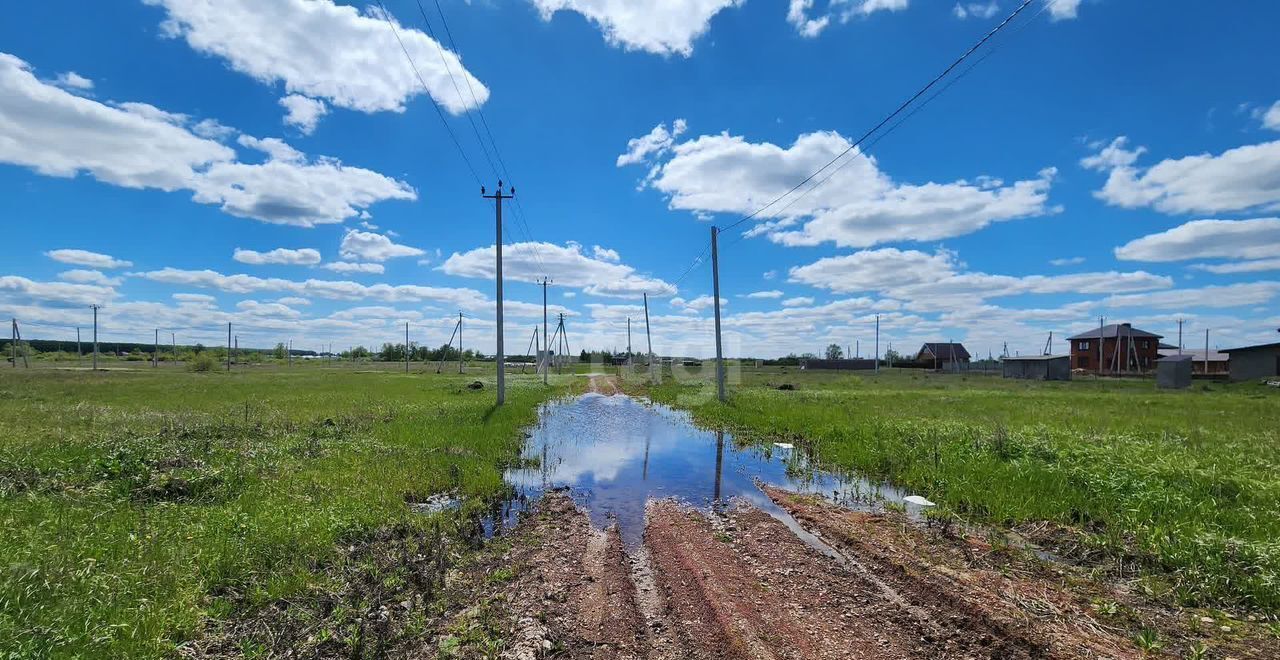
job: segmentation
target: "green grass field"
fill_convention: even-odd
[[[422,530],[439,522],[410,510],[405,499],[456,492],[477,509],[501,490],[501,469],[518,458],[523,428],[535,421],[538,403],[582,384],[566,374],[546,389],[532,375],[509,377],[508,405],[495,410],[492,370],[476,369],[467,375],[324,368],[311,364],[291,370],[267,367],[236,372],[190,373],[177,367],[109,372],[6,369],[0,373],[0,566],[0,657],[160,657],[206,630],[209,622],[240,616],[259,607],[329,588],[346,556],[338,550],[387,529]],[[487,382],[483,391],[465,387],[476,377]]]
[[[740,372],[727,406],[715,402],[713,386],[704,378],[665,379],[664,384],[648,387],[637,377],[629,389],[644,390],[656,400],[691,410],[702,424],[728,427],[757,440],[788,439],[813,450],[823,462],[897,484],[941,504],[942,513],[1009,526],[1047,520],[1079,530],[1090,551],[1140,568],[1142,587],[1181,603],[1254,608],[1273,614],[1280,613],[1280,390],[1250,383],[1201,385],[1179,392],[1157,392],[1152,381],[1079,380],[1067,383],[1008,381],[998,377],[897,371],[876,375],[747,368]],[[794,392],[775,389],[784,382],[796,386]]]

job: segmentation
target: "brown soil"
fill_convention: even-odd
[[[952,605],[964,610],[975,625],[989,625],[995,638],[1027,640],[1045,657],[1088,658],[1194,657],[1190,649],[1199,645],[1208,650],[1207,658],[1280,658],[1280,640],[1262,624],[1245,616],[1243,621],[1227,613],[1184,609],[1142,598],[1125,582],[1115,580],[1115,573],[1038,560],[1030,552],[1014,550],[998,538],[995,544],[971,534],[942,533],[915,525],[899,514],[871,514],[847,510],[821,499],[763,486],[765,492],[804,526],[819,535],[842,555],[863,566],[912,602],[933,613]],[[1159,646],[1144,656],[1134,640],[1141,630],[1155,631]]]
[[[615,376],[607,375],[593,375],[589,377],[589,384],[588,388],[590,392],[611,396],[620,393],[620,389]]]
[[[1028,553],[966,534],[926,529],[897,514],[867,514],[767,486],[762,490],[809,532],[803,538],[774,517],[743,501],[708,515],[671,500],[649,502],[643,545],[627,552],[616,529],[597,530],[565,492],[546,493],[509,536],[493,540],[476,556],[439,537],[388,532],[346,549],[340,590],[269,608],[250,618],[237,620],[178,651],[186,657],[242,657],[254,649],[268,657],[365,658],[458,658],[647,660],[909,658],[1146,658],[1133,640],[1139,630],[1157,630],[1160,644],[1149,656],[1188,658],[1193,644],[1205,643],[1209,658],[1280,658],[1280,642],[1260,623],[1244,622],[1225,614],[1173,609],[1146,602],[1117,582],[1100,583],[1080,569],[1038,561]]]
[[[840,552],[825,554],[808,545],[778,520],[745,503],[737,503],[721,515],[707,516],[669,500],[650,502],[643,547],[628,557],[615,530],[593,530],[584,514],[562,492],[545,495],[535,513],[522,522],[506,555],[480,572],[504,565],[515,577],[505,584],[489,585],[470,597],[475,602],[497,602],[501,620],[492,635],[503,640],[503,658],[628,658],[658,660],[731,658],[754,659],[1138,657],[1132,644],[1118,636],[1079,625],[1067,634],[1082,639],[1063,643],[1050,628],[985,605],[999,592],[985,593],[946,572],[936,576],[919,566],[905,567],[845,542],[835,542]],[[449,627],[456,632],[477,616],[464,612]],[[483,572],[459,583],[480,583]],[[803,503],[811,513],[824,505]],[[789,496],[776,491],[771,494],[785,502]]]

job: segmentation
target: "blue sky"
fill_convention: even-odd
[[[954,4],[919,0],[578,0],[440,1],[448,35],[434,0],[405,0],[385,0],[395,32],[376,3],[317,0],[132,0],[112,3],[25,3],[12,6],[0,29],[0,209],[4,219],[0,314],[18,317],[29,337],[66,338],[91,321],[90,303],[103,303],[102,336],[107,341],[147,341],[156,327],[184,342],[215,342],[230,320],[246,345],[346,346],[399,340],[408,321],[414,342],[442,344],[459,309],[469,316],[468,343],[489,353],[494,348],[493,209],[477,190],[509,172],[520,206],[506,209],[507,352],[523,353],[541,310],[538,277],[550,275],[552,313],[564,311],[572,347],[624,348],[626,317],[642,319],[641,293],[649,293],[656,352],[710,354],[710,265],[700,262],[712,225],[726,227],[791,188],[843,150],[1017,7],[1013,0]],[[882,316],[882,345],[914,351],[922,341],[963,340],[975,354],[1040,351],[1050,330],[1059,338],[1096,325],[1099,314],[1172,337],[1185,318],[1188,345],[1229,346],[1275,339],[1280,322],[1280,56],[1272,43],[1280,9],[1273,3],[1134,3],[1115,0],[1036,0],[965,65],[946,91],[802,192],[721,235],[721,277],[728,353],[766,356],[860,343],[869,355],[875,313]]]

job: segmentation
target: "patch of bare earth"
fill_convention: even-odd
[[[510,580],[488,587],[489,594],[479,593],[473,598],[495,600],[504,622],[497,640],[502,658],[526,660],[549,657],[568,658],[635,659],[645,658],[644,625],[637,609],[636,591],[630,576],[631,565],[616,529],[602,531],[593,529],[586,516],[564,493],[546,493],[530,516],[519,525],[509,552],[491,565],[503,567]],[[469,658],[471,649],[462,648],[457,655]],[[490,657],[477,652],[473,657]]]
[[[1001,623],[976,614],[966,604],[910,585],[886,584],[877,573],[826,555],[807,545],[776,519],[748,505],[737,504],[720,519],[711,519],[668,500],[650,504],[645,542],[657,570],[657,580],[679,635],[694,657],[755,658],[998,658],[1045,657],[1044,646]]]
[[[1031,656],[1065,658],[1192,657],[1192,648],[1202,644],[1210,658],[1280,658],[1280,645],[1261,631],[1246,632],[1250,624],[1230,620],[1227,631],[1203,612],[1182,609],[1143,600],[1122,584],[1097,582],[1086,571],[1038,560],[970,535],[949,534],[923,529],[897,514],[884,515],[850,511],[819,498],[796,494],[766,486],[763,490],[799,522],[851,561],[862,566],[938,622],[959,615],[962,626],[988,627],[993,638],[1019,640]],[[1144,655],[1134,641],[1139,630],[1156,630],[1160,645]],[[1017,657],[1004,649],[991,657]]]
[[[607,375],[592,375],[589,379],[589,391],[607,396],[612,396],[621,392],[617,382],[616,377]]]

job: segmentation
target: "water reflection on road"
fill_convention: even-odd
[[[548,404],[541,412],[540,422],[526,442],[523,467],[506,472],[506,480],[516,491],[517,501],[506,513],[506,524],[512,524],[521,504],[552,488],[568,488],[573,498],[588,512],[594,525],[604,527],[616,519],[624,541],[631,547],[639,543],[643,532],[645,502],[651,498],[676,497],[699,507],[712,508],[736,497],[745,498],[799,532],[799,526],[757,488],[756,480],[794,491],[820,494],[849,506],[872,509],[886,501],[902,503],[902,493],[882,484],[873,484],[855,475],[842,475],[825,470],[799,448],[790,450],[771,445],[738,445],[728,433],[698,429],[686,413],[623,395],[590,394]]]

